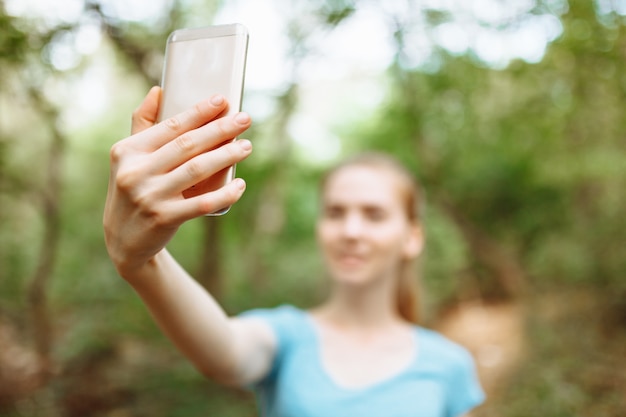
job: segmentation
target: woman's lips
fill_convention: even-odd
[[[365,262],[365,258],[361,255],[355,254],[341,254],[338,256],[338,260],[342,265],[351,266],[358,266],[364,263]]]

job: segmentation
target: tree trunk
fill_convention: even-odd
[[[52,313],[48,304],[47,290],[54,271],[55,264],[60,238],[60,200],[62,185],[62,160],[65,148],[66,139],[57,126],[58,112],[37,90],[31,88],[30,95],[35,106],[39,109],[47,124],[52,136],[47,158],[46,181],[40,191],[42,203],[44,230],[36,267],[29,284],[27,293],[32,333],[36,350],[43,370],[47,377],[52,373],[54,368],[51,353],[54,342]]]
[[[517,258],[483,230],[475,226],[460,209],[452,202],[439,200],[439,204],[455,223],[459,229],[466,242],[473,257],[478,263],[486,269],[495,280],[498,291],[504,298],[517,298],[524,293],[526,286],[526,281],[524,271]]]

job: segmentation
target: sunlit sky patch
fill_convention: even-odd
[[[45,24],[51,27],[65,23],[72,23],[78,20],[83,12],[84,4],[84,0],[67,0],[53,1],[31,0],[5,0],[5,10],[9,15],[20,16],[27,16],[40,19]]]
[[[137,22],[147,22],[145,23],[155,22],[163,18],[163,11],[168,10],[174,0],[107,0],[99,2],[102,6],[103,10],[105,14],[121,20]]]

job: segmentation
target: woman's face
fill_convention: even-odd
[[[329,271],[335,282],[356,285],[362,285],[385,279],[396,277],[402,260],[419,255],[422,243],[419,228],[409,220],[406,210],[405,197],[401,182],[396,173],[388,169],[359,165],[342,167],[329,177],[322,194],[322,210],[317,227],[318,240]]]

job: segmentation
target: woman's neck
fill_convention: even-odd
[[[346,328],[359,329],[365,330],[369,329],[373,330],[403,323],[404,321],[399,315],[395,304],[396,300],[392,292],[393,288],[360,287],[344,286],[336,286],[331,293],[327,301],[311,312],[321,320]]]

